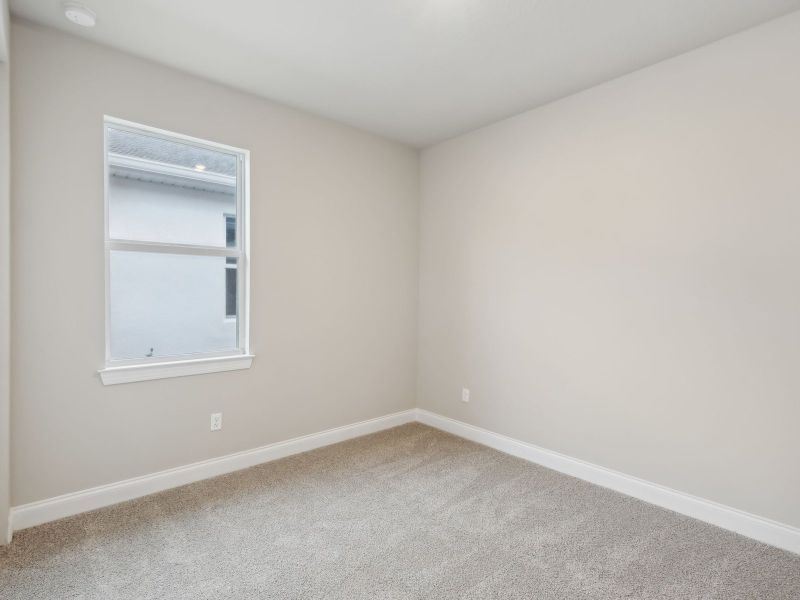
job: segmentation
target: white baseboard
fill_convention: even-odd
[[[529,461],[743,535],[800,555],[800,529],[681,492],[530,444],[421,409],[412,409],[377,418],[300,437],[229,455],[15,507],[11,508],[10,527],[16,531],[62,518],[264,463],[411,422],[416,421]]]
[[[764,543],[795,553],[800,554],[800,529],[681,492],[530,444],[421,409],[417,409],[417,420],[425,424],[458,436],[583,480],[617,491],[644,501],[740,534]]]
[[[415,421],[415,408],[400,412],[256,448],[155,473],[11,508],[11,530],[16,531],[62,518],[96,509],[253,466]]]

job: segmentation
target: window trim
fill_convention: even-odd
[[[249,179],[250,155],[248,150],[209,141],[105,115],[103,121],[104,253],[105,259],[105,366],[97,371],[104,385],[250,368],[252,362],[249,335],[250,280],[250,183]],[[236,190],[237,239],[239,248],[122,240],[109,238],[109,160],[107,131],[109,127],[171,141],[181,141],[211,150],[225,152],[237,155],[237,178],[241,183]],[[173,356],[112,360],[110,352],[110,257],[112,250],[163,252],[238,257],[237,291],[239,307],[237,339],[238,347],[235,351],[202,353]]]
[[[185,360],[171,361],[161,361],[149,364],[141,364],[109,367],[99,370],[100,376],[104,385],[110,385],[210,373],[246,369],[251,367],[254,355],[248,354],[240,354],[233,356],[208,357]]]

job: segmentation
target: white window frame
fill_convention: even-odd
[[[103,159],[105,231],[105,366],[97,372],[105,385],[250,368],[254,356],[250,353],[249,338],[249,278],[250,274],[249,213],[250,186],[249,181],[249,151],[104,115],[103,123],[104,155]],[[122,240],[112,239],[109,234],[109,161],[107,132],[109,127],[171,141],[185,142],[195,146],[236,155],[237,164],[236,213],[236,232],[238,248],[169,243]],[[125,359],[112,359],[110,352],[110,254],[115,250],[229,257],[237,257],[238,343],[238,348],[233,351],[189,354],[178,356]]]

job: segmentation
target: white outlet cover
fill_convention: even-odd
[[[210,419],[211,431],[216,431],[222,429],[222,413],[211,413]]]
[[[470,390],[466,388],[462,388],[462,396],[461,398],[462,402],[467,403],[470,401]]]

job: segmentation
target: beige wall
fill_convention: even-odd
[[[9,62],[2,59],[6,56],[5,48],[0,47],[0,545],[8,541],[8,525],[10,494],[10,460],[9,456],[10,434],[9,422],[10,416],[10,289],[10,194],[9,81]],[[4,46],[7,36],[5,32],[8,23],[7,2],[2,0],[0,7],[0,46]]]
[[[422,157],[419,406],[585,460],[795,526],[800,526],[800,171],[800,13],[782,19],[426,150]],[[471,403],[460,403],[461,386],[471,388]]]
[[[13,258],[12,503],[18,505],[342,425],[413,407],[415,394],[418,197],[418,153],[406,147],[46,29],[15,22],[11,35],[15,61],[12,80],[13,221]],[[251,150],[252,160],[252,336],[255,365],[249,370],[103,387],[96,373],[104,358],[104,312],[102,126],[103,113]],[[224,430],[209,433],[209,413],[224,412]]]

